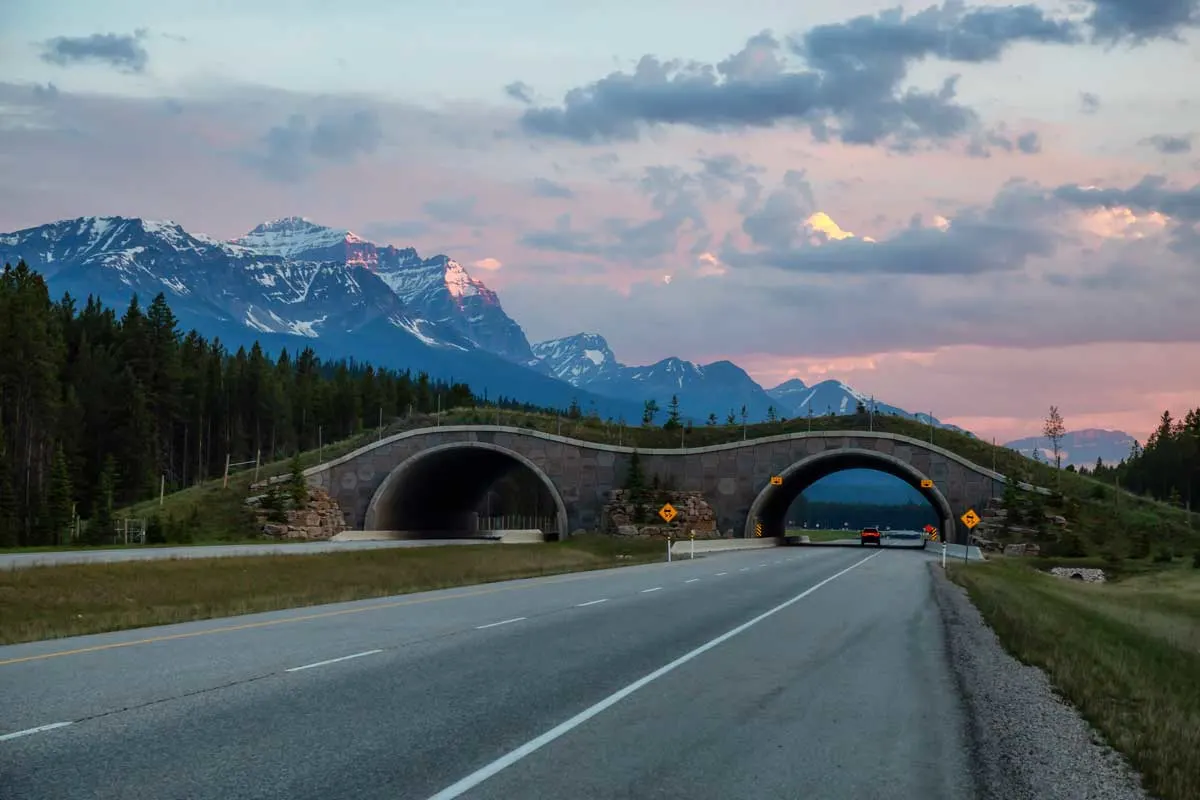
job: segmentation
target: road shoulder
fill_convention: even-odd
[[[1063,701],[1055,692],[1046,675],[1038,668],[1020,663],[1007,652],[962,588],[951,582],[936,563],[929,564],[934,590],[945,628],[946,656],[951,678],[957,683],[968,715],[969,743],[978,798],[985,800],[1041,800],[1045,798],[1088,798],[1092,800],[1144,800],[1149,797],[1142,788],[1140,778],[1121,755],[1107,745],[1076,709]]]

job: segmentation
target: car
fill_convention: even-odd
[[[860,536],[860,545],[865,546],[870,543],[882,547],[880,531],[877,527],[867,527],[862,529]]]

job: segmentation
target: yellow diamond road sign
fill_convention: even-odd
[[[932,488],[934,484],[933,480],[927,479],[923,479],[920,484],[921,488]]]
[[[969,509],[966,513],[962,515],[961,520],[969,529],[973,529],[982,520],[973,509]]]
[[[783,481],[782,476],[773,476],[770,480],[771,485],[776,486],[782,485]]]
[[[658,513],[659,515],[665,522],[670,523],[678,514],[677,510],[669,503],[663,506]]]

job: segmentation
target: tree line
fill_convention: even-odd
[[[120,316],[91,295],[81,307],[69,294],[53,302],[43,277],[24,263],[6,265],[0,278],[0,547],[62,544],[78,519],[90,520],[86,530],[97,539],[111,533],[114,509],[223,475],[227,462],[269,461],[355,434],[405,414],[474,405],[476,400],[467,384],[435,380],[425,373],[382,369],[348,360],[321,361],[310,348],[269,357],[257,344],[231,352],[217,339],[208,339],[193,330],[184,334],[162,293],[144,308],[135,296]],[[500,397],[491,404],[528,409],[528,405]]]
[[[1175,418],[1168,410],[1162,413],[1158,425],[1143,446],[1135,441],[1128,456],[1115,464],[1106,464],[1100,459],[1091,467],[1078,470],[1131,491],[1195,510],[1200,503],[1200,407],[1186,412],[1182,418]]]

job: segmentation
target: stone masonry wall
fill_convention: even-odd
[[[625,535],[664,536],[687,536],[689,532],[694,531],[698,539],[719,538],[721,534],[716,525],[716,514],[700,492],[691,491],[647,490],[652,499],[641,504],[642,516],[641,522],[637,520],[636,505],[632,503],[629,490],[620,489],[610,492],[609,502],[604,505],[604,525],[600,530]],[[658,513],[665,503],[671,504],[679,515],[670,523],[664,523]]]
[[[310,488],[306,505],[302,508],[284,510],[285,522],[275,522],[270,520],[268,511],[261,508],[255,508],[256,520],[263,534],[281,539],[326,540],[345,530],[346,526],[338,503],[325,490],[318,488]]]
[[[892,455],[934,480],[949,504],[956,521],[969,508],[981,509],[1004,488],[980,467],[969,467],[917,440],[888,434],[834,433],[801,433],[717,447],[670,451],[640,450],[642,465],[648,479],[658,475],[661,483],[678,491],[699,493],[713,510],[716,529],[726,535],[743,536],[752,502],[774,474],[809,456],[836,448],[859,448]],[[522,455],[540,468],[556,489],[568,512],[567,530],[599,530],[605,526],[605,508],[612,491],[623,485],[632,449],[564,439],[514,428],[472,426],[432,428],[392,437],[343,461],[334,461],[305,472],[310,484],[327,491],[340,507],[348,528],[362,529],[372,499],[385,478],[405,460],[429,448],[452,443],[484,442]],[[958,522],[956,535],[966,529]]]

